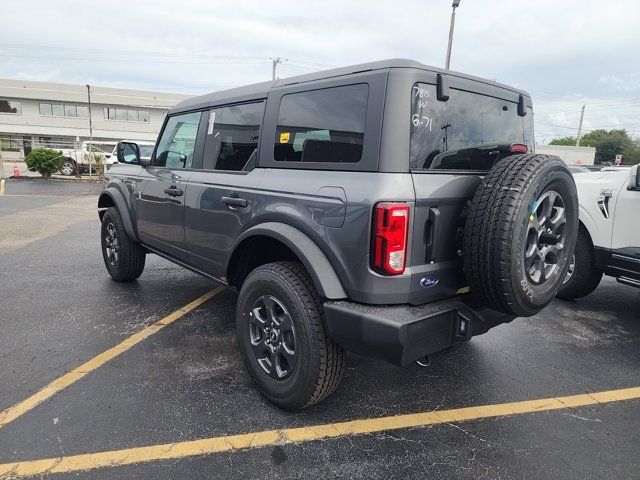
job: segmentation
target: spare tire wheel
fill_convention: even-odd
[[[505,157],[497,162],[481,182],[469,207],[464,231],[463,248],[464,269],[472,292],[486,307],[516,316],[531,316],[543,309],[555,296],[565,277],[575,246],[578,227],[578,201],[574,180],[563,161],[557,157],[544,155],[524,154]]]

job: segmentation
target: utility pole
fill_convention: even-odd
[[[580,144],[581,135],[583,123],[584,114],[586,105],[583,105],[581,110],[581,114],[580,119],[578,131],[576,142],[576,146],[579,146]]]
[[[92,132],[92,120],[91,99],[90,86],[91,85],[87,84],[88,100],[88,107],[89,129],[89,175],[91,178],[91,162],[93,158]],[[78,167],[76,163],[76,168],[77,172],[75,173],[79,174]]]
[[[276,80],[277,76],[276,73],[277,65],[282,62],[282,59],[279,57],[274,57],[276,58],[272,58],[272,80]]]
[[[460,0],[453,0],[449,34],[448,45],[446,57],[445,70],[449,70],[451,53],[452,46],[453,36],[455,21],[455,16],[456,8],[460,5]]]

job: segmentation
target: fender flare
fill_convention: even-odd
[[[100,195],[98,202],[98,211],[105,207],[100,207],[100,203],[105,196],[110,198],[115,205],[121,217],[126,232],[129,237],[137,241],[138,239],[137,231],[135,229],[131,218],[131,214],[126,201],[122,193],[115,187],[107,187]]]
[[[579,208],[579,222],[587,232],[593,245],[607,248],[607,242],[603,241],[606,234],[606,232],[602,232],[600,226],[597,222],[586,209],[581,206]]]
[[[252,227],[239,236],[234,243],[231,254],[224,271],[229,269],[229,262],[239,245],[248,238],[258,236],[267,236],[279,241],[292,250],[304,265],[320,295],[325,298],[334,300],[348,298],[333,267],[326,256],[314,241],[308,236],[296,228],[284,223],[274,222],[265,222]]]

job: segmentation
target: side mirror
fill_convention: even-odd
[[[627,188],[629,190],[640,190],[640,172],[639,165],[635,165],[630,169],[629,178],[629,182]]]
[[[120,163],[129,164],[141,164],[140,155],[140,150],[138,144],[131,142],[122,141],[117,144],[117,158]]]

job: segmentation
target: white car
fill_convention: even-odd
[[[574,299],[588,295],[597,287],[603,275],[610,275],[623,284],[640,287],[640,171],[637,164],[635,167],[580,174],[575,177],[579,200],[579,231],[574,256],[564,282],[557,295],[561,299]]]
[[[136,143],[139,147],[140,151],[140,158],[146,159],[150,159],[154,149],[155,143],[146,141],[127,140],[123,140],[123,141],[132,143]],[[110,154],[110,158],[106,160],[105,164],[107,170],[113,165],[119,163],[117,155],[117,143]]]

